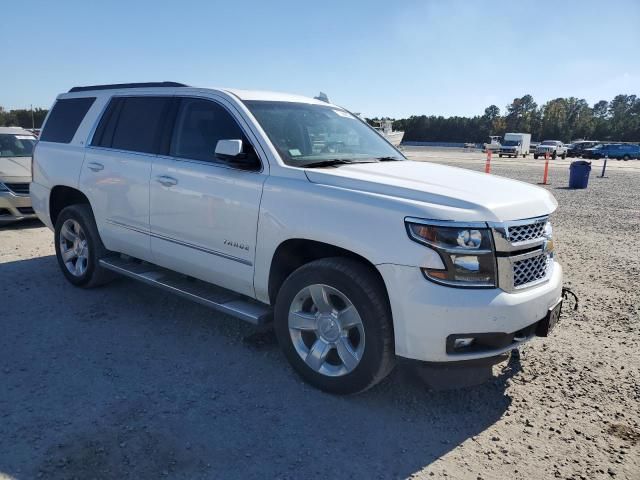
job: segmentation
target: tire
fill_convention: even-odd
[[[533,155],[534,159],[538,159],[540,157],[536,154]]]
[[[557,158],[557,153],[555,152],[553,153],[551,158],[554,160]]]
[[[568,157],[566,156],[568,155],[565,154],[561,155],[561,157],[562,159],[566,159]]]
[[[526,158],[527,156],[527,154],[522,154],[522,158]]]
[[[395,359],[392,318],[387,295],[384,286],[378,277],[368,267],[357,261],[347,258],[335,257],[313,261],[297,269],[286,279],[277,296],[274,315],[276,337],[285,356],[296,372],[307,382],[318,389],[335,394],[353,394],[365,391],[379,382],[393,370]],[[294,323],[300,323],[299,328],[290,326],[290,317]],[[343,322],[353,325],[348,330],[342,327]]]
[[[54,240],[56,255],[59,265],[66,279],[75,286],[86,288],[93,288],[109,282],[115,276],[111,272],[101,267],[98,262],[100,258],[105,257],[109,252],[104,246],[100,238],[90,206],[86,204],[79,204],[64,208],[58,216],[55,226]]]
[[[623,154],[623,159],[624,161],[628,161],[630,158],[630,156],[626,154],[624,156]]]
[[[501,154],[499,154],[499,158],[502,158],[503,155]]]

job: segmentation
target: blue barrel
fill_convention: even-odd
[[[591,162],[583,161],[575,161],[570,164],[569,188],[576,189],[583,189],[587,188],[590,173],[591,169]]]

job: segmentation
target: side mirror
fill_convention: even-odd
[[[215,156],[220,159],[229,161],[233,161],[244,160],[247,155],[242,152],[243,144],[242,140],[238,139],[230,139],[228,140],[219,140],[216,145],[215,152]]]

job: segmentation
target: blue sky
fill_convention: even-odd
[[[413,114],[462,115],[481,114],[486,106],[496,103],[502,110],[513,98],[530,92],[539,104],[560,96],[578,96],[592,103],[621,93],[640,94],[640,1],[470,1],[276,1],[108,1],[32,0],[3,4],[0,105],[9,108],[50,105],[57,94],[75,85],[139,81],[174,80],[197,86],[216,86],[283,91],[312,96],[323,90],[333,102],[369,116],[381,115],[400,117]]]

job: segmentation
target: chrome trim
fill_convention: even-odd
[[[545,223],[549,220],[549,215],[546,216],[536,217],[514,221],[498,222],[487,222],[487,225],[491,228],[493,235],[495,248],[497,252],[512,252],[543,245],[546,239],[543,237],[526,241],[513,243],[509,241],[508,231],[509,227],[532,224]]]
[[[236,257],[225,253],[210,249],[194,244],[182,241],[147,230],[145,230],[135,227],[110,219],[106,219],[105,222],[113,225],[140,233],[148,235],[155,238],[197,250],[206,253],[237,262],[249,266],[253,266],[252,262],[239,257]]]
[[[536,286],[549,280],[552,275],[554,267],[554,254],[543,249],[538,249],[521,255],[503,256],[497,257],[497,281],[498,287],[507,292],[511,293],[520,292]],[[517,262],[542,255],[548,256],[548,264],[545,276],[537,280],[518,286],[514,286],[513,264]]]
[[[427,219],[412,217],[405,217],[404,219],[405,223],[413,223],[432,226],[440,227],[463,228],[474,228],[487,229],[487,223],[485,222],[472,221],[468,222],[461,221],[443,220],[439,220]]]

